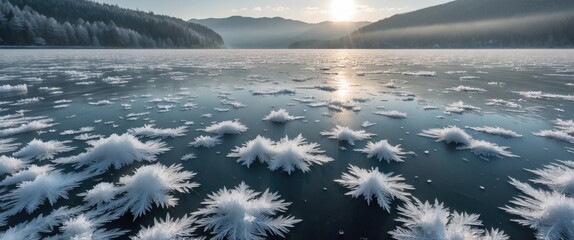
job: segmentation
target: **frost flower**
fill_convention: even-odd
[[[376,198],[378,205],[389,212],[390,212],[390,204],[393,199],[399,199],[403,201],[408,201],[408,197],[410,194],[404,191],[415,189],[411,186],[404,183],[404,178],[399,175],[395,176],[391,173],[387,174],[379,172],[378,168],[364,169],[351,165],[348,168],[350,173],[343,173],[341,179],[334,180],[352,191],[345,193],[345,195],[350,195],[354,197],[363,196],[369,205],[373,198]]]
[[[328,136],[332,139],[336,139],[340,141],[347,141],[349,144],[354,145],[354,141],[358,141],[363,140],[370,139],[371,136],[375,136],[376,134],[367,133],[366,131],[362,130],[355,131],[347,127],[338,126],[338,125],[330,131],[326,131],[319,133],[324,136]]]
[[[193,213],[200,218],[196,222],[214,235],[212,239],[242,239],[265,240],[269,233],[283,238],[292,226],[301,221],[291,216],[275,216],[280,212],[285,212],[291,203],[284,202],[277,193],[270,193],[268,189],[261,194],[250,189],[243,181],[240,185],[233,189],[224,188],[209,195],[209,198],[202,202],[206,206]]]
[[[400,146],[400,144],[395,146],[390,145],[387,140],[382,140],[376,143],[368,142],[365,148],[359,149],[355,149],[355,151],[364,153],[368,154],[367,158],[376,157],[379,161],[386,160],[388,164],[392,161],[399,162],[403,162],[406,154],[413,154],[410,152],[403,152],[403,150]]]

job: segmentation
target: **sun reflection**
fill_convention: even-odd
[[[337,95],[338,100],[344,101],[348,100],[349,96],[350,89],[350,85],[349,81],[347,77],[343,75],[344,76],[339,76],[337,79],[337,87],[338,89],[336,93]]]

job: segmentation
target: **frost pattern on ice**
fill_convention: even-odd
[[[187,127],[186,126],[182,126],[174,128],[154,128],[153,124],[148,125],[147,123],[144,127],[134,128],[129,129],[128,132],[129,133],[135,136],[141,136],[153,138],[166,138],[170,137],[172,138],[177,137],[184,136],[187,131]]]
[[[208,133],[212,133],[220,135],[231,134],[239,134],[244,132],[248,130],[248,128],[244,125],[238,121],[221,121],[223,122],[216,123],[205,128],[206,129],[200,129]]]
[[[527,170],[539,176],[538,178],[531,180],[533,182],[543,184],[547,186],[554,191],[565,194],[571,197],[574,197],[574,161],[560,161],[560,160],[555,163],[550,164],[545,166],[541,169],[531,170]]]
[[[154,203],[158,207],[166,208],[176,206],[179,199],[171,195],[172,192],[188,193],[192,189],[199,186],[199,184],[188,181],[196,174],[189,171],[182,171],[183,167],[180,165],[174,165],[167,167],[160,164],[155,164],[141,167],[135,170],[133,175],[122,176],[119,181],[119,197],[106,205],[104,209],[111,209],[120,213],[124,213],[128,211],[136,218],[149,211]]]
[[[245,143],[241,147],[237,147],[231,151],[226,157],[238,157],[237,162],[241,163],[249,167],[255,160],[259,160],[262,163],[268,163],[271,159],[276,153],[274,142],[264,137],[258,135],[256,138]]]
[[[287,136],[281,139],[275,145],[275,153],[269,161],[269,168],[273,171],[281,169],[289,174],[295,170],[298,169],[304,172],[309,172],[311,163],[320,165],[334,160],[330,157],[323,155],[324,151],[319,149],[320,145],[317,143],[307,143],[305,138],[300,134],[295,138],[290,140]]]
[[[390,145],[387,140],[382,140],[375,143],[371,142],[368,142],[365,148],[353,150],[359,152],[366,153],[368,158],[375,157],[380,161],[385,160],[389,163],[392,161],[399,162],[404,162],[405,155],[413,153],[409,152],[404,152],[400,144],[395,146]]]
[[[343,127],[338,125],[330,131],[324,131],[320,133],[321,135],[325,136],[329,136],[330,139],[336,139],[340,141],[346,141],[350,144],[355,146],[354,141],[359,141],[369,139],[373,136],[377,135],[375,134],[367,133],[366,131],[362,130],[353,130],[348,127]]]
[[[523,136],[511,130],[506,129],[499,127],[494,127],[484,126],[482,127],[468,127],[471,129],[476,131],[494,135],[496,135],[508,138],[514,138],[521,137]]]
[[[443,141],[448,144],[451,143],[461,144],[465,145],[469,145],[473,138],[463,130],[455,126],[449,126],[449,127],[424,130],[417,135],[431,138],[435,138],[437,142]]]
[[[213,147],[222,143],[221,139],[219,137],[215,137],[209,136],[200,135],[200,136],[195,138],[194,141],[189,143],[190,146],[197,147],[202,147],[209,148]]]
[[[278,213],[285,212],[290,203],[280,199],[280,195],[276,193],[272,193],[267,189],[262,193],[251,190],[243,181],[240,185],[233,189],[223,188],[209,195],[202,204],[206,206],[193,213],[198,217],[197,223],[202,227],[214,234],[213,239],[244,239],[263,240],[270,234],[283,237],[288,233],[290,228],[295,224],[301,221],[292,216],[277,216]]]
[[[54,160],[55,162],[60,163],[74,164],[78,168],[86,166],[88,171],[98,173],[103,172],[112,166],[116,169],[129,165],[136,161],[139,162],[146,161],[150,162],[155,161],[158,155],[169,150],[165,143],[153,140],[153,141],[142,142],[132,135],[127,133],[122,135],[112,134],[110,137],[86,142],[92,146],[85,152],[78,155]]]
[[[286,110],[281,108],[282,109],[280,109],[276,111],[272,110],[268,115],[263,118],[263,120],[265,120],[278,123],[283,123],[285,122],[305,118],[302,116],[291,116]]]
[[[545,240],[574,239],[574,199],[556,191],[547,191],[536,189],[527,184],[511,178],[510,183],[522,192],[522,194],[510,201],[514,206],[505,206],[502,209],[511,214],[521,217],[520,219],[513,219],[513,221],[536,230],[536,239]]]
[[[476,155],[478,156],[487,158],[492,157],[496,157],[500,158],[505,157],[519,157],[506,150],[510,147],[500,146],[493,143],[481,140],[475,140],[473,139],[469,145],[457,147],[457,149],[468,149]]]
[[[410,194],[405,191],[414,189],[412,186],[404,183],[405,179],[400,175],[393,176],[393,172],[387,174],[380,172],[378,168],[364,169],[351,165],[348,168],[350,173],[343,173],[341,179],[336,179],[335,182],[339,183],[352,191],[345,193],[345,195],[350,195],[354,197],[363,196],[369,205],[373,198],[376,198],[378,205],[390,213],[390,204],[392,200],[397,199],[407,202]]]
[[[490,240],[506,240],[510,238],[496,228],[486,232],[480,228],[483,224],[479,219],[479,214],[474,214],[452,212],[441,203],[435,200],[434,204],[427,202],[422,202],[414,197],[413,202],[407,202],[404,206],[398,207],[400,217],[395,220],[403,223],[403,227],[398,227],[394,230],[389,232],[394,239],[401,240],[428,239],[455,240],[465,239]]]
[[[131,237],[132,240],[143,240],[182,239],[180,240],[187,239],[195,239],[194,231],[195,231],[197,227],[192,225],[195,223],[196,219],[190,216],[185,215],[179,219],[172,218],[168,212],[165,219],[154,218],[154,225],[149,227],[144,227],[138,232],[136,236]]]
[[[82,181],[86,179],[89,176],[83,173],[65,174],[58,170],[53,171],[40,174],[30,181],[25,181],[19,184],[16,189],[0,197],[3,202],[1,205],[7,215],[11,216],[25,209],[27,213],[31,213],[47,200],[52,207],[58,199],[62,198],[67,199],[69,191],[79,186]]]
[[[396,118],[398,119],[405,118],[407,117],[407,113],[401,112],[394,110],[390,111],[378,111],[373,113],[375,114],[385,116],[392,118]]]
[[[18,151],[13,153],[12,155],[21,159],[30,160],[34,159],[39,160],[49,160],[54,158],[57,154],[71,151],[76,148],[64,145],[70,141],[59,141],[53,140],[44,142],[43,140],[33,139],[24,147]]]
[[[27,167],[27,162],[25,162],[19,159],[2,155],[1,157],[0,155],[0,176],[7,174],[12,174],[23,169]]]

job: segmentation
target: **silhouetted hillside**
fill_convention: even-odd
[[[342,38],[326,41],[312,41],[298,42],[291,45],[292,48],[428,48],[437,47],[460,48],[503,47],[565,47],[574,45],[574,1],[570,0],[458,0],[449,3],[427,8],[404,14],[399,14],[364,27]]]
[[[224,39],[228,47],[235,48],[286,48],[293,42],[305,40],[326,40],[344,36],[369,23],[367,22],[345,22],[341,23],[329,22],[325,22],[313,24],[278,17],[272,18],[257,18],[233,16],[228,18],[192,19],[188,21],[208,26],[218,32]]]

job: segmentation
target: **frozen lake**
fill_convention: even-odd
[[[170,196],[180,199],[172,207],[159,207],[154,204],[138,218],[129,211],[98,227],[131,230],[118,239],[136,235],[141,227],[153,225],[155,218],[164,218],[168,212],[175,218],[196,212],[208,195],[224,187],[233,188],[243,182],[256,192],[277,192],[282,200],[292,203],[282,215],[302,220],[289,227],[284,239],[338,239],[340,230],[344,231],[344,239],[389,239],[391,231],[402,225],[397,207],[404,205],[404,200],[392,199],[388,212],[373,199],[369,205],[362,195],[355,198],[344,194],[351,190],[334,180],[349,172],[349,165],[400,175],[413,189],[404,191],[424,202],[437,200],[452,211],[480,214],[483,229],[499,228],[513,239],[535,239],[535,230],[510,221],[521,217],[500,209],[522,193],[509,182],[511,177],[542,190],[551,191],[548,185],[529,182],[539,176],[526,170],[540,169],[559,160],[574,160],[574,50],[0,50],[0,154],[20,160],[20,167],[0,167],[0,181],[34,166],[54,165],[47,172],[62,171],[61,182],[68,174],[81,173],[76,186],[61,189],[67,198],[60,196],[52,202],[40,198],[38,204],[31,203],[17,181],[2,186],[2,210],[7,220],[1,231],[62,206],[86,207],[79,212],[90,212],[102,206],[89,206],[81,195],[102,181],[125,187],[114,199],[123,199],[131,190],[119,178],[131,175],[140,167],[159,163],[166,166],[181,164],[181,170],[197,173],[189,181],[201,184],[188,191],[171,191]],[[332,160],[312,163],[306,173],[297,168],[289,173],[257,159],[248,168],[228,154],[259,135],[275,142],[285,137],[295,139],[300,134],[324,153],[314,153]],[[106,158],[121,159],[134,145],[109,144],[98,153],[90,153],[89,139],[103,141],[113,134],[122,135],[129,132],[138,137],[127,141],[162,142],[165,149],[142,161],[137,160],[96,170],[95,163]],[[468,144],[437,142],[427,130],[446,128],[454,125],[470,135]],[[398,154],[403,162],[368,157],[367,144],[382,141],[404,149]],[[214,137],[226,131],[211,125],[234,120],[231,133],[219,137],[220,143],[210,148],[189,146],[199,135]],[[331,138],[327,132],[338,126],[373,134],[350,143]],[[63,144],[68,148],[53,147],[54,156],[42,158],[37,152],[46,153],[46,149],[22,151],[33,139]],[[281,123],[263,120],[269,113],[283,109],[296,119]],[[146,136],[140,126],[155,124],[147,131],[164,137]],[[171,135],[157,129],[178,128],[184,131]],[[481,154],[480,140],[486,141],[487,150]],[[201,236],[209,236],[201,226],[195,233]],[[273,151],[281,152],[281,143],[277,143]],[[23,179],[33,182],[39,174]]]

